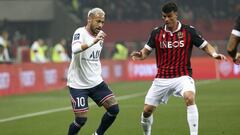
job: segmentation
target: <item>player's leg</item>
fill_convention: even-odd
[[[187,119],[190,130],[190,135],[198,135],[198,123],[199,117],[197,105],[195,103],[195,94],[191,91],[186,91],[185,93],[184,91],[183,97],[184,95],[184,99],[187,107]]]
[[[88,102],[88,90],[82,90],[71,88],[69,87],[70,94],[71,98],[72,106],[75,116],[74,121],[70,124],[68,132],[68,135],[76,135],[79,131],[85,124],[87,120]]]
[[[184,99],[185,103],[187,107],[187,119],[190,131],[190,135],[198,135],[198,124],[199,116],[197,106],[195,103],[195,86],[194,81],[191,77],[187,76],[184,76],[180,78],[181,79],[176,81],[180,83],[179,87],[181,90],[181,92],[180,92]]]
[[[101,122],[97,130],[98,135],[103,135],[105,132],[112,124],[115,120],[117,116],[117,115],[119,112],[119,108],[115,98],[113,97],[109,98],[111,99],[106,100],[103,104],[103,105],[106,110],[106,111],[101,120]]]
[[[144,135],[151,135],[151,126],[153,123],[153,113],[157,106],[161,103],[167,103],[168,99],[168,97],[171,93],[169,87],[171,81],[170,81],[167,79],[154,79],[154,80],[151,87],[150,88],[145,98],[145,101],[144,110],[141,116],[141,123],[144,133]]]
[[[141,125],[143,129],[144,133],[144,135],[151,135],[151,126],[153,123],[153,113],[156,108],[156,107],[151,105],[145,104],[144,106],[144,110],[141,116]]]
[[[105,106],[103,107],[107,110],[106,111],[102,117],[100,124],[95,134],[98,135],[104,135],[104,134],[106,131],[112,124],[115,120],[117,115],[119,112],[119,107],[117,102],[112,92],[104,82],[102,83],[96,87],[94,91],[92,93],[94,94],[90,97],[100,106]]]

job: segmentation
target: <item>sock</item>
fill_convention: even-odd
[[[77,135],[77,134],[82,126],[84,126],[85,122],[86,124],[87,118],[85,117],[76,117],[74,121],[74,122],[71,123],[69,127],[68,135]]]
[[[198,122],[199,118],[197,106],[195,105],[191,105],[187,107],[187,118],[190,131],[190,135],[198,135]]]
[[[109,126],[110,128],[110,126],[114,121],[116,117],[117,116],[110,116],[107,111],[103,116],[101,122],[100,126],[98,127],[100,128],[98,128],[96,133],[99,135],[103,135],[104,133],[108,128]]]
[[[103,116],[100,124],[96,132],[97,134],[98,135],[103,135],[105,132],[112,124],[116,118],[117,115],[119,111],[118,105],[115,105],[111,106],[109,109],[108,107],[108,112],[106,112]]]
[[[68,135],[77,135],[78,131],[79,133],[80,127],[78,127],[78,126],[74,124],[74,122],[70,124],[69,128]]]
[[[144,114],[142,112],[141,119],[141,123],[144,133],[144,135],[151,135],[151,126],[153,123],[153,115],[149,116],[151,117],[146,118],[142,115]]]

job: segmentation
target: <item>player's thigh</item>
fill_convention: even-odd
[[[171,90],[171,80],[169,79],[157,79],[159,78],[155,79],[154,80],[145,98],[145,104],[153,106],[157,106],[161,103],[167,103],[168,99],[168,98],[171,94],[172,93]]]
[[[196,90],[195,86],[195,82],[193,78],[189,76],[182,76],[175,80],[176,81],[175,85],[175,89],[174,94],[175,96],[179,96],[184,97],[184,93],[191,93],[195,94]]]
[[[113,93],[105,82],[102,82],[102,83],[92,89],[91,90],[91,94],[89,95],[98,106],[103,106],[103,104],[105,108],[111,106],[115,104],[117,104],[117,102]]]
[[[71,98],[72,108],[75,114],[78,115],[82,115],[86,114],[86,113],[88,110],[88,98],[89,90],[83,89],[76,89],[69,87],[70,96]]]

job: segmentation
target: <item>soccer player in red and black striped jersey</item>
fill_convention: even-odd
[[[158,69],[157,74],[145,98],[144,110],[141,117],[141,122],[145,135],[151,135],[151,126],[153,122],[153,117],[152,113],[160,103],[167,103],[169,96],[171,95],[183,97],[185,101],[187,108],[187,119],[191,135],[198,135],[198,111],[197,107],[195,103],[195,86],[194,81],[191,76],[192,74],[192,70],[190,60],[193,46],[200,48],[213,58],[219,60],[226,60],[225,56],[217,53],[215,49],[205,40],[199,35],[197,33],[194,27],[183,24],[179,21],[178,22],[177,6],[175,3],[171,2],[165,4],[162,8],[162,17],[165,24],[163,26],[155,28],[151,33],[149,39],[147,43],[142,50],[130,53],[133,60],[142,60],[146,59],[153,49],[155,48],[157,69]]]
[[[240,64],[240,52],[237,52],[237,47],[240,42],[240,16],[238,16],[237,21],[236,19],[235,25],[231,33],[229,41],[227,46],[227,50],[229,54],[232,58],[233,62],[236,64]]]

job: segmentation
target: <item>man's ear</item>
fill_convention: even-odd
[[[92,18],[90,17],[88,17],[87,21],[89,24],[92,20]]]
[[[178,12],[175,12],[175,13],[178,18]]]

